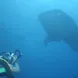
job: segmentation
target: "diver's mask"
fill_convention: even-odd
[[[10,63],[13,64],[22,56],[22,52],[21,54],[20,50],[15,50],[15,52],[6,52],[4,56],[2,57],[5,59]],[[13,58],[16,57],[16,59]]]
[[[23,54],[19,51],[21,50],[15,50],[15,52],[11,54],[11,58],[15,58],[12,62],[12,64],[16,62],[22,55]]]

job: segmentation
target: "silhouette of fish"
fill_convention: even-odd
[[[62,40],[71,46],[71,48],[75,50],[76,51],[78,51],[78,29],[77,25],[72,17],[67,14],[63,11],[59,9],[56,9],[48,11],[41,13],[38,17],[38,18],[42,25],[44,29],[47,34],[47,36],[44,41],[44,44],[47,45],[48,45],[49,42],[54,41],[61,41]]]

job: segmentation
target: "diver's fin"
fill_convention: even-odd
[[[47,46],[50,41],[51,43],[51,40],[48,35],[44,40],[44,45]]]

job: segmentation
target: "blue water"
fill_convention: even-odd
[[[0,52],[7,51],[13,51],[16,49],[20,49],[23,54],[22,58],[19,61],[19,63],[21,71],[19,73],[15,74],[15,78],[78,78],[78,53],[72,50],[69,45],[63,42],[51,42],[46,48],[44,45],[44,40],[47,34],[46,33],[44,29],[40,23],[38,19],[38,15],[43,12],[52,9],[59,9],[63,10],[71,16],[73,17],[73,18],[76,22],[78,25],[78,1],[76,0],[0,0]]]

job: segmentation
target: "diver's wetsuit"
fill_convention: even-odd
[[[2,65],[1,69],[3,67],[3,69],[5,70],[3,71],[4,73],[0,73],[0,76],[7,76],[8,78],[15,78],[13,77],[12,72],[8,64],[8,63],[14,65],[15,62],[17,61],[17,59],[19,59],[22,56],[22,53],[19,50],[15,50],[14,54],[13,52],[2,52],[2,53],[0,53],[0,65]],[[13,60],[13,57],[14,55],[17,55],[17,57],[16,60]],[[2,70],[1,71],[2,72]],[[4,71],[5,71],[5,72]]]
[[[0,73],[0,76],[7,76],[7,78],[14,78],[10,69],[9,65],[6,63],[8,62],[6,62],[0,58],[0,64],[5,68],[6,72],[4,73]]]

